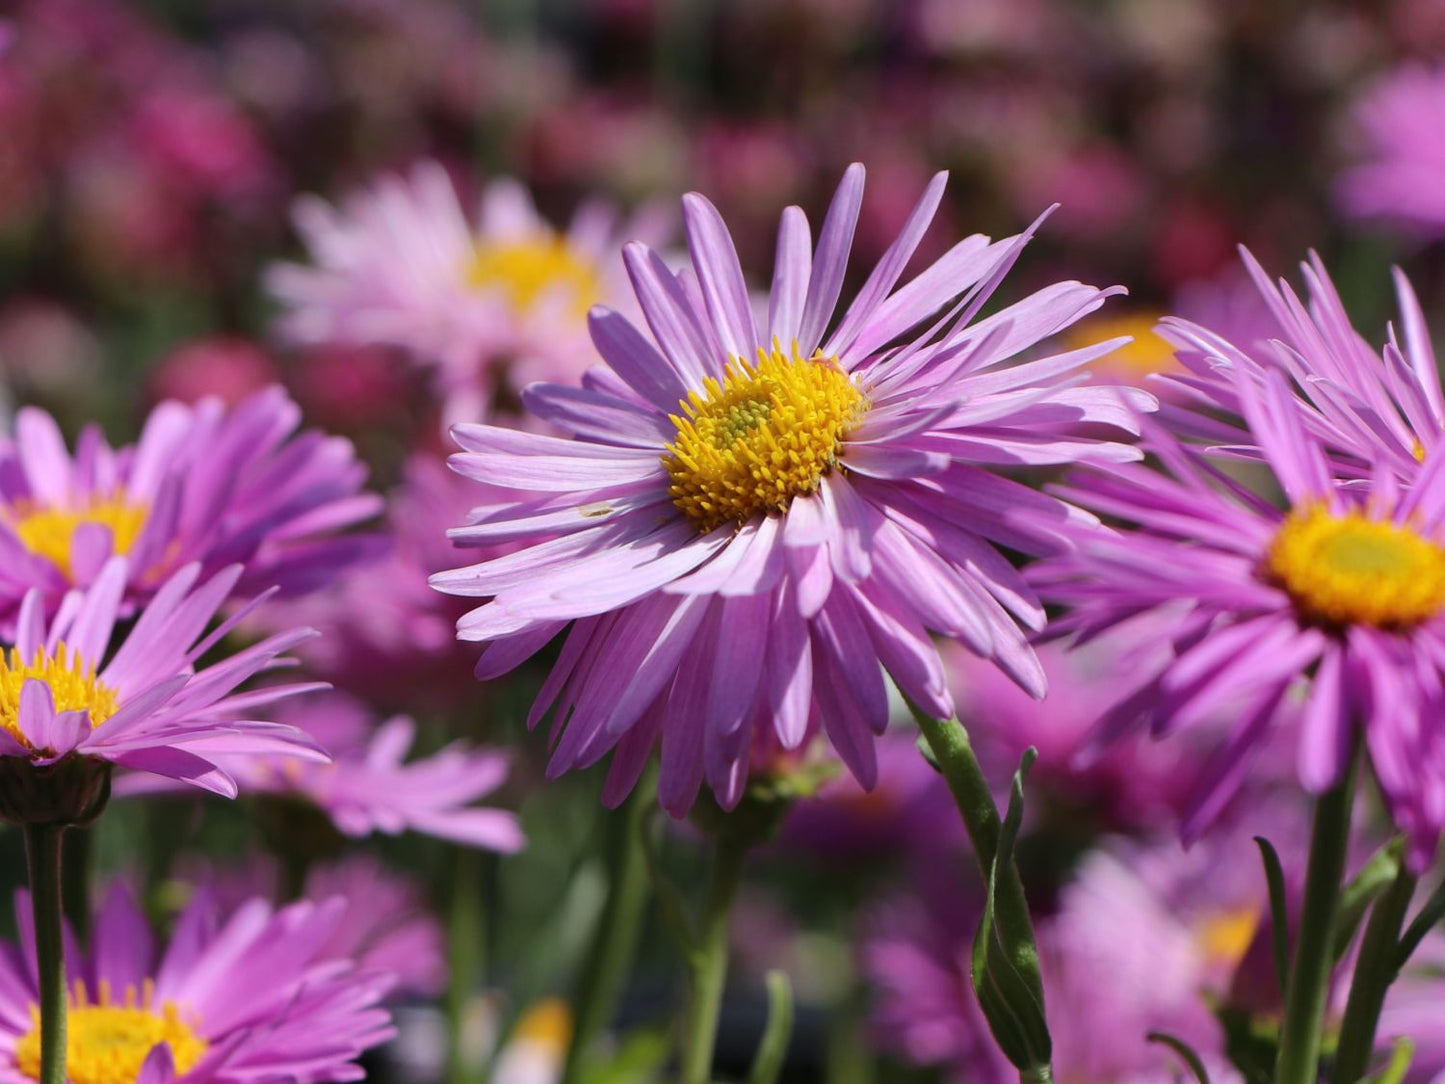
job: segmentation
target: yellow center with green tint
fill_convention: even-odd
[[[129,551],[144,526],[148,512],[146,505],[129,502],[121,495],[95,498],[78,508],[19,503],[4,513],[22,544],[29,550],[53,563],[68,579],[72,578],[72,544],[75,533],[83,525],[95,523],[108,527],[112,535],[114,554],[125,554]]]
[[[48,685],[58,712],[87,710],[92,727],[98,726],[116,713],[119,700],[115,691],[97,679],[94,668],[61,641],[52,654],[39,647],[28,661],[21,658],[18,649],[12,648],[0,658],[0,726],[23,745],[30,745],[19,727],[19,706],[21,690],[28,681],[41,681]]]
[[[1289,594],[1299,612],[1310,621],[1329,626],[1364,625],[1405,630],[1432,618],[1445,607],[1445,548],[1421,536],[1407,526],[1370,519],[1354,511],[1340,517],[1318,506],[1289,515],[1270,546],[1264,565],[1267,577]]]
[[[527,239],[495,243],[479,242],[466,269],[467,282],[477,290],[501,292],[517,312],[526,313],[544,296],[556,292],[568,301],[568,311],[581,319],[601,295],[600,273],[592,261],[580,255],[561,238],[549,233]]]
[[[153,985],[148,979],[140,992],[130,985],[120,1001],[113,999],[108,983],[101,983],[97,1002],[90,1002],[84,983],[76,981],[71,994],[66,1037],[67,1057],[67,1079],[70,1084],[134,1084],[150,1051],[159,1043],[168,1043],[177,1075],[182,1077],[200,1062],[209,1045],[184,1019],[176,1003],[167,1000],[158,1009],[145,1006],[153,1006]],[[33,1080],[40,1080],[41,1055],[38,1007],[31,1007],[32,1026],[17,1042],[14,1056],[19,1073]]]
[[[674,504],[705,532],[731,521],[740,523],[760,512],[785,510],[794,497],[816,491],[824,475],[837,466],[844,438],[866,410],[868,402],[834,360],[819,354],[807,359],[777,350],[760,351],[755,365],[737,358],[727,364],[723,379],[705,378],[703,392],[692,391],[680,404],[681,414],[670,416],[677,433],[662,459],[671,481],[669,493]]]

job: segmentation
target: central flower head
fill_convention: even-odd
[[[109,528],[112,536],[112,553],[122,555],[128,553],[145,524],[148,509],[119,494],[107,497],[94,497],[83,504],[74,507],[19,503],[4,513],[22,544],[29,550],[53,563],[68,579],[72,579],[72,545],[75,533],[83,525],[98,524]]]
[[[1195,926],[1196,944],[1207,962],[1232,969],[1243,959],[1258,929],[1260,916],[1258,909],[1249,906],[1211,914]]]
[[[1445,548],[1403,525],[1369,518],[1355,511],[1340,516],[1318,506],[1290,514],[1274,538],[1263,563],[1267,577],[1287,592],[1303,617],[1326,626],[1365,625],[1396,629],[1409,629],[1436,616],[1445,606]]]
[[[478,243],[466,270],[467,283],[477,290],[494,290],[504,294],[515,310],[524,313],[532,309],[541,298],[554,291],[569,300],[568,309],[580,320],[601,294],[600,275],[593,262],[579,254],[561,238],[550,232],[530,238],[493,243],[482,241]]]
[[[150,1051],[161,1042],[169,1045],[177,1076],[183,1076],[198,1064],[209,1046],[182,1018],[178,1006],[169,1000],[154,1008],[154,986],[148,979],[140,991],[129,985],[121,1002],[113,1001],[108,983],[101,982],[98,1002],[90,1003],[84,983],[77,980],[71,994],[67,1033],[67,1078],[70,1084],[134,1084]],[[31,1007],[32,1026],[17,1042],[14,1055],[19,1073],[33,1080],[40,1080],[41,1055],[38,1007]]]
[[[835,360],[819,354],[807,359],[775,349],[770,352],[760,350],[756,366],[737,358],[727,364],[722,381],[706,377],[703,394],[693,390],[681,404],[682,416],[671,415],[677,434],[662,461],[671,479],[670,497],[705,533],[729,521],[743,522],[759,511],[785,510],[794,497],[816,491],[825,473],[837,466],[843,440],[869,404]]]
[[[115,691],[97,679],[94,667],[61,642],[52,654],[39,647],[28,662],[20,657],[18,649],[12,648],[0,658],[0,726],[23,744],[29,744],[19,725],[19,707],[21,690],[27,681],[41,681],[49,686],[57,712],[87,710],[92,727],[98,726],[118,710],[118,698]]]

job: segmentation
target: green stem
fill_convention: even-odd
[[[64,834],[62,865],[63,874],[62,895],[64,916],[82,947],[89,942],[91,907],[90,894],[94,847],[94,828],[72,828]]]
[[[1396,958],[1401,931],[1417,881],[1402,861],[1396,878],[1373,906],[1363,937],[1342,1025],[1332,1084],[1353,1084],[1365,1075],[1374,1049],[1379,1018],[1387,992],[1398,973]]]
[[[689,958],[691,986],[690,999],[683,1037],[681,1084],[710,1084],[715,1043],[728,963],[728,932],[731,907],[740,881],[747,844],[735,834],[724,829],[715,836],[714,864],[705,908]]]
[[[997,851],[1001,822],[994,799],[964,728],[956,719],[939,720],[915,708],[913,714],[952,793],[965,825],[980,870],[987,880]],[[1011,862],[995,889],[1000,927],[1016,943],[1035,943],[1023,886],[1015,866]],[[1007,922],[1013,928],[1003,929]]]
[[[450,979],[447,1000],[448,1018],[448,1071],[446,1079],[454,1084],[472,1084],[483,1077],[466,1044],[468,1010],[482,978],[483,965],[481,860],[479,853],[467,848],[453,848],[453,865],[448,918],[448,935]]]
[[[1349,836],[1356,756],[1352,751],[1342,780],[1316,800],[1304,896],[1292,970],[1289,980],[1274,1084],[1317,1084],[1324,1017],[1333,958],[1332,941]]]
[[[41,1041],[41,1069],[38,1084],[66,1084],[66,1024],[67,1002],[62,926],[62,885],[61,880],[63,827],[55,824],[35,825],[25,825],[26,848],[33,913],[38,970]]]
[[[1020,1084],[1053,1084],[1054,1078],[1051,1065],[1044,1065],[1030,1069],[1020,1070]]]
[[[610,1022],[635,951],[647,899],[647,858],[643,848],[648,814],[655,801],[656,771],[652,768],[621,809],[610,817],[608,898],[600,916],[574,998],[575,1024],[560,1084],[575,1084],[580,1080],[589,1047],[595,1038]]]

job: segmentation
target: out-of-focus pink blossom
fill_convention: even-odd
[[[160,360],[150,379],[151,397],[156,400],[171,399],[186,403],[195,403],[208,397],[214,397],[231,406],[278,380],[278,370],[270,355],[253,341],[235,336],[214,336],[191,341],[177,348]]]

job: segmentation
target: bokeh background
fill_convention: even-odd
[[[271,264],[308,258],[290,214],[303,193],[334,201],[427,159],[443,164],[469,212],[486,183],[509,176],[527,185],[544,217],[560,225],[589,197],[673,214],[680,193],[700,189],[722,209],[748,270],[766,284],[779,208],[797,202],[817,221],[845,165],[862,160],[870,173],[853,268],[870,268],[935,170],[952,171],[944,208],[917,259],[931,258],[965,233],[1013,234],[1055,202],[1061,205],[1019,265],[1013,294],[1066,277],[1130,288],[1088,334],[1138,330],[1143,340],[1120,364],[1137,376],[1166,363],[1146,328],[1165,311],[1242,328],[1258,315],[1235,250],[1241,242],[1277,274],[1318,250],[1362,327],[1382,327],[1390,309],[1388,266],[1403,262],[1429,308],[1442,300],[1445,264],[1421,220],[1381,214],[1351,188],[1352,171],[1392,138],[1369,124],[1381,96],[1445,51],[1445,1],[1315,3],[1176,0],[180,0],[23,0],[0,8],[0,384],[8,405],[40,403],[72,433],[94,419],[119,443],[161,398],[240,397],[273,381],[286,385],[311,423],[354,440],[382,493],[404,482],[408,461],[445,452],[444,413],[429,373],[393,344],[288,341],[264,284]],[[541,671],[486,689],[470,680],[470,652],[438,642],[417,658],[370,658],[346,688],[379,715],[402,709],[417,717],[429,748],[459,735],[514,750],[503,802],[520,809],[531,846],[504,859],[409,835],[366,846],[413,880],[412,909],[443,928],[451,994],[402,1005],[403,1036],[371,1066],[377,1080],[481,1079],[476,1067],[507,1033],[554,1047],[566,1028],[565,1002],[603,898],[605,850],[618,818],[598,816],[598,773],[542,782],[547,740],[521,724]],[[907,1064],[959,1058],[893,1021],[889,985],[888,932],[937,900],[944,927],[978,906],[947,800],[903,734],[872,797],[835,783],[800,808],[752,870],[736,933],[737,970],[722,1033],[723,1065],[745,1066],[762,1021],[761,973],[786,967],[802,1003],[788,1080],[854,1082],[944,1079],[946,1072]],[[959,657],[958,685],[1001,788],[1025,744],[1043,746],[1024,861],[1043,913],[1067,905],[1078,874],[1111,848],[1167,846],[1178,810],[1171,780],[1181,753],[1128,748],[1089,773],[1070,766],[1089,691],[1087,668],[1043,716]],[[173,910],[191,871],[253,864],[254,826],[284,858],[304,834],[300,807],[181,798],[118,804],[89,843],[105,871],[142,886],[157,918]],[[676,997],[677,954],[656,921],[648,923],[622,1005],[619,1081],[647,1079]],[[443,527],[463,510],[396,502],[390,528]],[[687,828],[670,829],[664,857],[684,884],[702,868]],[[468,1044],[445,1071],[444,1011],[468,1022]],[[1238,962],[1252,931],[1209,926]],[[22,879],[19,840],[0,839],[7,881]],[[1407,132],[1402,138],[1428,165],[1433,146]]]

